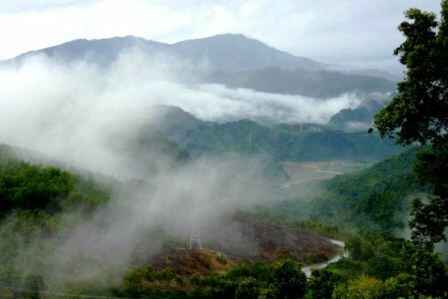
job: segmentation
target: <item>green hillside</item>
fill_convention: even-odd
[[[69,206],[83,207],[94,207],[106,201],[109,196],[108,192],[109,187],[94,181],[91,178],[71,173],[52,166],[36,165],[30,164],[17,159],[12,148],[2,145],[0,147],[0,215],[6,216],[12,212],[36,212],[45,213],[51,215],[61,211]]]
[[[305,124],[290,125],[286,124],[276,125],[268,125],[249,120],[243,120],[220,123],[201,121],[190,114],[178,108],[164,106],[161,121],[160,132],[195,156],[211,153],[215,154],[230,153],[267,155],[278,161],[310,161],[333,160],[380,160],[400,152],[401,148],[395,145],[391,141],[383,140],[377,136],[366,132],[350,133],[334,130],[321,125]]]
[[[276,215],[299,219],[310,217],[324,223],[340,226],[353,231],[370,230],[386,233],[396,232],[402,230],[407,222],[408,211],[411,201],[411,195],[429,190],[418,183],[413,171],[413,162],[415,161],[417,149],[413,148],[403,153],[380,162],[367,169],[348,174],[337,176],[330,180],[319,183],[315,188],[316,192],[312,196],[308,193],[306,198],[300,195],[293,199],[277,205],[274,209]]]
[[[410,201],[409,196],[416,193],[425,191],[425,188],[418,183],[417,179],[412,170],[416,155],[417,150],[413,149],[405,153],[381,162],[372,167],[357,174],[339,176],[328,182],[325,186],[329,194],[321,199],[321,206],[324,207],[328,205],[326,198],[332,198],[330,202],[340,202],[340,204],[336,204],[336,208],[331,216],[335,218],[342,218],[360,228],[366,227],[385,232],[392,232],[407,223],[407,213],[410,206]]]

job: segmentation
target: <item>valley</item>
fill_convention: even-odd
[[[373,162],[363,161],[349,161],[337,160],[335,161],[305,162],[283,162],[282,165],[289,178],[288,180],[284,185],[285,188],[293,188],[297,185],[299,185],[328,180],[334,178],[335,176],[361,170],[373,164]]]
[[[125,1],[45,1],[0,4],[1,28],[8,28],[0,59],[0,299],[400,299],[429,299],[448,298],[448,133],[448,0],[441,0],[440,14],[408,7],[402,1],[370,3],[345,0],[343,5],[312,1],[308,3],[287,0],[274,4],[267,1]],[[408,9],[399,27],[400,9]]]

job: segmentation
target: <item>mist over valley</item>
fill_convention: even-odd
[[[445,169],[443,158],[433,159],[433,140],[425,143],[423,137],[401,141],[414,133],[413,127],[397,130],[391,120],[404,124],[413,119],[419,129],[417,118],[403,118],[393,109],[398,101],[404,99],[402,80],[413,80],[413,72],[399,75],[384,68],[360,67],[335,61],[330,62],[293,54],[245,33],[220,34],[168,42],[129,35],[96,39],[76,39],[42,49],[34,49],[0,62],[0,298],[247,298],[361,298],[354,295],[383,290],[382,294],[365,298],[405,298],[405,285],[417,280],[418,275],[405,265],[403,258],[425,252],[437,283],[446,279],[446,244],[442,236],[434,245],[435,251],[419,251],[415,239],[415,224],[422,219],[418,209],[434,199],[438,179],[422,180],[420,171],[430,163],[438,163],[433,170]],[[429,136],[444,145],[444,121],[434,122],[428,117],[429,131],[440,127],[442,131]],[[33,8],[36,12],[47,9],[45,5]],[[248,6],[247,14],[257,7]]]

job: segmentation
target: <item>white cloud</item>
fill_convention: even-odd
[[[52,237],[26,238],[27,242],[22,242],[22,235],[14,231],[12,239],[18,247],[14,267],[26,273],[37,273],[44,278],[49,289],[63,289],[65,282],[107,282],[107,288],[113,284],[111,277],[119,276],[128,270],[136,249],[142,249],[141,257],[146,259],[159,252],[163,239],[151,236],[152,231],[161,229],[169,235],[185,241],[193,230],[200,231],[203,241],[216,240],[216,234],[236,229],[227,225],[232,221],[223,217],[238,210],[276,200],[272,187],[273,180],[266,181],[262,174],[263,164],[255,158],[218,157],[195,160],[175,169],[163,167],[164,153],[145,152],[146,159],[162,165],[159,174],[145,164],[145,159],[130,154],[126,147],[135,147],[134,143],[126,144],[137,132],[141,125],[156,119],[151,106],[157,104],[175,104],[192,109],[206,117],[212,118],[222,114],[228,107],[233,114],[239,98],[244,102],[244,96],[221,88],[204,87],[197,90],[178,82],[164,61],[147,60],[136,52],[124,56],[106,73],[91,65],[79,64],[68,67],[53,64],[44,57],[34,57],[17,70],[0,70],[0,142],[21,146],[80,169],[109,175],[120,179],[138,178],[138,183],[125,184],[126,180],[114,185],[113,199],[86,220],[71,208],[61,220],[61,232]],[[16,221],[14,216],[0,224],[0,244],[11,233]],[[238,240],[237,246],[252,243],[252,239],[241,241],[237,230],[231,232]],[[125,144],[124,148],[113,148],[118,144]],[[136,246],[143,242],[145,247]]]
[[[347,95],[332,99],[322,100],[293,95],[268,94],[245,89],[232,90],[220,85],[205,85],[193,86],[182,83],[182,78],[177,78],[178,70],[182,63],[167,64],[162,58],[155,61],[135,52],[125,55],[107,72],[91,65],[81,64],[68,66],[59,66],[50,62],[44,57],[35,57],[26,62],[24,66],[17,70],[0,70],[0,142],[33,149],[78,166],[104,172],[113,173],[123,168],[115,153],[110,153],[107,141],[115,132],[122,132],[123,136],[142,125],[151,121],[151,108],[155,105],[170,105],[179,107],[205,120],[265,119],[274,122],[307,122],[324,123],[334,114],[342,109],[356,105],[359,101],[356,97]]]

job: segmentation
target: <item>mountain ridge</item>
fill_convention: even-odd
[[[154,129],[158,130],[170,140],[187,150],[194,157],[210,154],[237,153],[247,155],[266,155],[277,161],[297,161],[360,160],[379,160],[399,152],[403,149],[387,140],[382,140],[377,136],[366,131],[354,132],[346,132],[334,129],[328,126],[321,125],[303,124],[290,125],[286,124],[272,125],[263,124],[256,121],[245,119],[220,123],[202,121],[183,109],[177,107],[163,106],[164,113],[160,113],[159,126],[141,130],[148,132]]]
[[[108,52],[116,52],[135,47],[139,47],[143,50],[167,51],[171,54],[182,56],[182,52],[192,53],[195,61],[203,58],[204,54],[208,54],[212,53],[215,56],[228,52],[230,54],[236,45],[240,45],[237,50],[243,50],[253,55],[251,49],[256,48],[262,52],[257,58],[245,56],[244,58],[252,59],[252,63],[248,63],[249,67],[234,66],[230,68],[227,63],[220,63],[220,69],[227,65],[226,70],[237,71],[258,68],[275,65],[289,68],[293,66],[315,69],[323,68],[323,64],[308,58],[297,56],[274,48],[260,41],[245,36],[240,34],[221,34],[204,38],[185,40],[174,43],[165,43],[130,35],[121,37],[117,37],[97,39],[77,39],[52,46],[23,53],[13,58],[3,61],[3,63],[21,63],[23,59],[42,53],[50,57],[65,56],[69,59],[80,59],[85,58],[87,52],[93,53],[100,50],[107,56]],[[269,59],[280,62],[272,64]],[[94,48],[92,49],[86,49],[87,44]],[[235,55],[228,55],[233,59],[235,59]],[[207,53],[201,52],[201,49],[205,49]],[[76,54],[70,51],[75,50]],[[109,47],[109,51],[105,51]]]
[[[376,72],[361,73],[357,74],[334,70],[331,65],[327,65],[308,58],[297,56],[270,46],[261,41],[238,34],[222,34],[209,37],[182,41],[176,43],[168,44],[133,36],[117,37],[91,40],[79,39],[54,46],[24,53],[10,60],[0,61],[0,66],[8,66],[19,67],[25,63],[27,59],[36,55],[44,55],[53,61],[64,65],[79,62],[83,62],[107,68],[119,59],[121,54],[128,50],[138,49],[148,57],[165,58],[167,63],[184,62],[191,66],[200,83],[216,83],[225,85],[231,88],[245,88],[270,93],[301,95],[319,98],[328,98],[337,97],[343,94],[352,93],[367,95],[374,93],[389,93],[395,90],[395,83],[387,78],[380,78]]]

